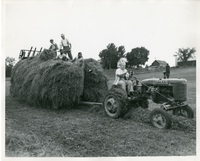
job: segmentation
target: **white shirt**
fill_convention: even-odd
[[[64,41],[62,38],[60,45],[60,49],[61,48],[64,46],[69,46],[69,42],[65,37]]]
[[[119,68],[116,70],[115,77],[115,78],[119,76],[116,75],[120,75],[126,73],[128,71],[126,69],[122,70],[123,69]]]
[[[61,54],[57,55],[56,59],[57,58],[61,59],[65,56],[67,59],[67,55],[63,53],[61,56]]]
[[[118,68],[115,73],[115,80],[113,84],[117,85],[120,79],[121,78],[116,75],[120,75],[128,72],[127,71],[126,69],[122,70],[121,68]]]

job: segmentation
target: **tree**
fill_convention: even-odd
[[[12,67],[13,67],[15,62],[15,58],[10,57],[6,57],[5,61],[6,71],[6,77],[10,77],[11,75]]]
[[[184,49],[186,48],[179,48],[178,53],[177,51],[178,60],[182,62],[183,62],[183,63],[186,67],[187,63],[187,62],[189,58],[193,58],[194,54],[196,51],[196,49],[194,48],[190,48],[192,49],[188,48]]]
[[[137,65],[135,66],[139,67],[139,65],[143,65],[147,62],[149,58],[148,59],[149,51],[144,47],[140,47],[142,48],[137,47],[137,48],[132,49],[130,53],[129,51],[126,56],[127,60],[128,60],[128,64],[126,65],[130,66]]]
[[[124,55],[126,51],[125,52],[125,47],[123,46],[119,46],[118,49],[118,55],[119,59],[123,57],[125,57],[125,55]]]
[[[100,61],[104,69],[109,69],[109,62],[107,54],[107,49],[102,50],[99,54],[100,59],[101,57]]]
[[[118,67],[117,66],[117,62],[122,56],[123,58],[124,52],[125,54],[125,50],[124,46],[120,46],[119,48],[116,47],[114,43],[110,43],[107,47],[107,49],[103,49],[99,54],[100,59],[101,57],[101,62],[103,66],[104,69],[109,69]]]
[[[6,57],[5,61],[6,63],[6,65],[11,66],[13,66],[15,62],[15,58],[10,57]]]

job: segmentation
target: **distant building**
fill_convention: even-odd
[[[160,60],[155,60],[151,65],[151,67],[166,67],[167,63],[167,62]]]
[[[187,67],[188,66],[196,66],[196,60],[188,60],[186,64]],[[184,66],[185,64],[182,62],[178,62],[178,64],[176,65],[180,66]]]

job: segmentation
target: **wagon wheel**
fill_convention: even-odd
[[[171,118],[169,114],[164,110],[159,108],[156,109],[155,109],[151,112],[150,117],[150,121],[153,126],[158,128],[161,129],[167,129],[171,127]]]
[[[183,116],[189,118],[193,118],[194,117],[194,113],[190,106],[186,105],[181,107],[176,108],[173,110],[173,114],[177,116]]]
[[[103,104],[105,111],[105,112],[109,117],[113,118],[117,118],[121,117],[126,113],[127,113],[128,110],[127,109],[126,102],[127,104],[127,95],[125,91],[123,89],[115,87],[116,88],[113,88],[109,91],[104,100]]]

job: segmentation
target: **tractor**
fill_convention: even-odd
[[[124,117],[128,113],[131,108],[135,108],[140,107],[147,109],[149,105],[149,98],[155,103],[160,104],[160,108],[156,108],[150,112],[150,121],[153,126],[162,129],[166,129],[170,128],[172,123],[170,114],[167,111],[171,111],[173,115],[179,116],[183,116],[189,118],[194,118],[194,113],[190,106],[185,103],[187,99],[187,80],[182,78],[167,78],[169,79],[161,78],[155,78],[145,79],[140,82],[135,76],[134,78],[136,81],[134,88],[134,92],[132,96],[128,96],[126,91],[119,86],[113,85],[106,95],[103,104],[105,112],[109,117],[114,118]]]

